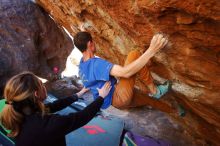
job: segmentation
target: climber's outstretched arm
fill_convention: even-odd
[[[121,77],[128,78],[135,74],[136,73],[145,65],[146,65],[149,60],[161,49],[168,43],[168,39],[161,34],[156,34],[152,39],[150,45],[150,47],[137,59],[133,62],[123,67],[119,65],[113,65],[113,66],[110,72],[110,75],[117,77]]]

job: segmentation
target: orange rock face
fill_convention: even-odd
[[[205,145],[220,145],[220,50],[220,0],[186,0],[182,1],[178,0],[120,0],[89,0],[85,1],[75,0],[67,0],[63,1],[59,0],[37,0],[37,3],[47,10],[58,23],[63,26],[73,35],[80,30],[82,24],[86,30],[91,32],[97,44],[98,51],[98,55],[107,59],[115,63],[122,64],[128,52],[134,49],[146,50],[153,35],[158,32],[162,32],[169,35],[170,44],[155,56],[152,61],[152,71],[155,79],[159,81],[166,79],[172,80],[174,84],[172,93],[160,101],[156,101],[157,108],[170,114],[175,119],[188,129],[188,132],[194,136],[197,143]],[[177,113],[177,104],[183,105],[187,112],[185,117],[179,117]]]

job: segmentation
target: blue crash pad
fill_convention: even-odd
[[[115,117],[111,116],[103,116],[101,111],[96,117],[92,119],[89,123],[82,127],[66,135],[66,140],[67,146],[74,146],[72,145],[79,146],[97,146],[101,145],[106,146],[117,146],[120,144],[120,140],[124,126],[124,122],[121,120]],[[83,109],[85,104],[89,104],[82,100],[78,100],[80,101],[74,103],[70,106],[58,112],[58,114],[64,115],[72,112],[76,112]],[[47,100],[48,101],[52,101],[56,100],[56,97],[55,97],[50,94],[49,93]]]

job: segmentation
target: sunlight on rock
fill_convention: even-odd
[[[61,73],[61,77],[63,78],[64,77],[70,77],[75,76],[73,75],[79,76],[78,73],[79,69],[78,68],[79,63],[82,56],[82,53],[76,48],[74,48],[69,56],[67,57],[66,66],[65,70]]]

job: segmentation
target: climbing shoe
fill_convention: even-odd
[[[150,94],[148,95],[156,99],[159,99],[168,92],[171,87],[171,81],[166,81],[165,83],[156,87],[157,89],[157,90],[156,94]]]

